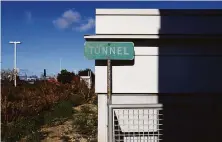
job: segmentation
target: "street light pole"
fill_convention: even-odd
[[[17,86],[16,81],[16,50],[17,46],[15,45],[20,44],[22,43],[19,41],[11,41],[8,43],[13,44],[14,44],[14,86],[16,87]]]
[[[61,74],[62,66],[61,63],[62,65],[61,61],[62,63],[62,58],[60,58],[60,72]]]

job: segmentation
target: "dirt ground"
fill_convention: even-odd
[[[72,122],[71,120],[67,120],[62,124],[51,127],[47,126],[42,127],[41,132],[45,135],[43,140],[40,142],[90,142],[90,140],[86,140],[88,139],[82,137],[81,135],[76,132],[72,126]],[[95,106],[96,105],[91,105],[87,104],[88,107],[89,105],[91,109],[96,112],[97,110]],[[74,110],[79,111],[80,111],[80,108],[85,105],[81,105],[83,106],[73,107]]]
[[[64,123],[56,126],[50,127],[43,127],[41,130],[41,132],[45,134],[45,138],[40,142],[87,142],[87,139],[82,138],[81,136],[76,133],[72,126],[72,122],[73,121],[69,120]]]
[[[61,124],[57,124],[53,126],[46,126],[48,125],[42,126],[41,130],[40,128],[41,136],[41,142],[93,142],[91,141],[95,142],[97,140],[90,140],[82,137],[82,135],[78,134],[78,132],[74,130],[73,123],[74,122],[70,119],[68,120],[67,120]],[[83,104],[82,106],[74,107],[72,108],[76,111],[81,111],[81,107],[84,106]],[[90,105],[86,104],[94,111],[97,111],[96,107],[94,105]],[[19,141],[21,142],[27,142],[26,138],[24,138]]]

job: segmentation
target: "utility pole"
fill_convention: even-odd
[[[17,71],[16,66],[16,46],[17,44],[21,44],[21,42],[19,41],[11,41],[8,43],[13,44],[14,44],[14,86],[16,87],[17,86],[16,81],[16,69]]]
[[[62,58],[60,58],[60,74],[62,69],[61,68],[61,66]]]

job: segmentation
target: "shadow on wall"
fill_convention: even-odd
[[[213,39],[199,38],[195,39],[191,39],[191,34],[196,35],[199,37],[204,35],[209,36],[213,34],[222,34],[222,15],[218,16],[203,16],[203,13],[193,11],[186,12],[187,15],[183,14],[179,14],[178,10],[170,12],[175,16],[166,16],[167,10],[160,10],[161,17],[161,28],[159,32],[161,34],[175,34],[179,35],[190,34],[185,37],[189,38],[178,39],[174,38],[166,40],[160,36],[160,38],[163,42],[159,46],[159,92],[162,93],[222,93],[222,89],[221,85],[222,81],[222,47],[221,49],[222,43],[221,38]],[[222,11],[219,12],[222,14]]]
[[[170,34],[181,36],[186,34],[186,38],[180,38],[164,39],[164,36],[160,36],[159,49],[159,102],[163,104],[164,108],[163,112],[164,116],[163,127],[163,142],[217,142],[222,141],[220,132],[222,127],[222,49],[222,41],[218,34],[222,34],[222,11],[208,10],[209,11],[187,10],[186,12],[179,10],[160,10],[161,20],[161,28],[159,32],[161,35]],[[211,13],[218,13],[212,17]],[[166,16],[170,13],[175,16]],[[195,35],[198,38],[190,38]],[[204,38],[205,35],[212,38]],[[213,35],[214,33],[215,39],[212,39]]]

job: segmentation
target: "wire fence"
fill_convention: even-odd
[[[161,105],[132,105],[126,106],[122,105],[121,107],[113,107],[110,112],[112,113],[112,130],[110,129],[112,137],[111,136],[110,142],[159,142],[161,139],[161,134],[162,116],[161,109],[162,111]]]

